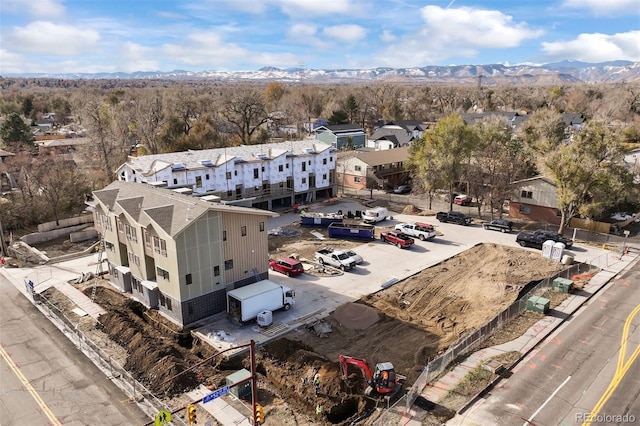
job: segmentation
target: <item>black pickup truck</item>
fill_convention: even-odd
[[[532,233],[521,232],[516,235],[516,242],[523,247],[531,247],[541,249],[544,242],[550,240],[563,243],[566,248],[571,248],[573,244],[573,240],[563,237],[562,235],[548,231],[542,230],[538,230]]]
[[[459,212],[439,212],[436,214],[436,218],[438,221],[447,223],[448,222],[463,225],[469,225],[472,221],[472,219]]]

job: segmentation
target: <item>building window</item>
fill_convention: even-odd
[[[234,170],[234,176],[237,176],[238,175],[238,171],[236,170]]]
[[[360,171],[362,170],[361,166],[357,165],[354,167],[355,171],[361,172]]]
[[[301,165],[302,168],[301,169],[303,172],[306,171],[306,163],[304,162],[302,162]]]
[[[327,159],[325,158],[323,158],[323,165],[326,165],[327,163]]]
[[[160,305],[164,307],[165,305],[166,307],[166,296],[165,298],[164,294],[160,293],[159,296]]]
[[[165,257],[167,257],[166,241],[156,236],[153,237],[154,252],[160,254]]]
[[[166,298],[167,310],[172,311],[172,302],[170,298],[168,297]]]
[[[113,243],[106,241],[105,242],[105,248],[110,251],[113,252],[115,252],[115,247]]]
[[[135,228],[127,224],[125,224],[125,232],[127,239],[137,243],[137,233]]]
[[[279,182],[279,188],[284,188],[284,183],[283,182]]]
[[[229,259],[231,260],[225,260],[225,270],[229,270],[233,269],[233,259]]]
[[[226,172],[226,179],[229,180],[231,179],[231,172]]]
[[[532,191],[521,190],[521,198],[526,198],[531,199],[532,197]]]
[[[214,266],[214,276],[219,276],[220,274],[220,267],[218,266]]]
[[[260,232],[264,232],[265,228],[265,222],[260,222],[259,225],[259,230]]]
[[[196,176],[196,188],[201,188],[202,186],[202,177],[200,176]]]
[[[354,177],[354,182],[357,183],[361,183],[361,178],[359,177]]]
[[[531,210],[529,206],[520,205],[519,210],[520,213],[526,214],[530,214],[531,212]]]
[[[192,284],[192,274],[186,274],[185,278],[186,280],[186,285],[188,285]]]
[[[309,160],[308,163],[308,165],[311,165],[311,160]]]
[[[306,178],[302,178],[301,181],[301,182],[303,185],[307,183],[307,179]]]
[[[221,231],[223,232],[222,234],[223,238],[222,239],[223,241],[227,241],[227,234],[226,230]]]
[[[169,280],[169,272],[159,267],[156,267],[156,270],[157,276],[164,278],[165,280]]]
[[[152,237],[150,233],[147,230],[143,229],[143,236],[144,244],[146,248],[151,249],[152,247]]]
[[[265,167],[263,166],[262,165],[261,170],[264,174],[265,170]]]
[[[241,226],[241,236],[247,236],[247,227],[245,226]]]
[[[323,178],[321,179],[326,180],[327,180],[327,174],[323,174]]]
[[[329,161],[333,161],[333,157],[331,155],[329,158]]]
[[[287,163],[286,166],[287,169],[289,169],[289,163]]]
[[[227,197],[232,197],[233,193],[233,191],[229,190],[227,192]]]
[[[208,174],[206,174],[205,177],[206,180],[210,180],[210,175]]]
[[[178,184],[178,182],[177,178],[174,178],[173,180],[173,184],[176,185]]]
[[[258,168],[254,168],[253,171],[253,175],[254,179],[258,179],[259,175],[259,171]]]
[[[283,165],[279,165],[278,168],[279,172],[283,172],[284,168],[283,169]]]
[[[117,228],[119,232],[124,232],[124,226],[123,222],[118,219],[116,219],[117,223]]]

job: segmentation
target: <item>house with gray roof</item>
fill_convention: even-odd
[[[226,310],[226,291],[268,278],[268,250],[267,219],[278,215],[264,210],[208,202],[194,197],[178,194],[170,190],[133,182],[115,181],[103,189],[93,192],[93,199],[88,202],[93,208],[95,226],[103,238],[110,282],[121,291],[131,293],[133,297],[149,308],[156,308],[168,318],[183,326]]]
[[[338,164],[337,168],[339,185],[344,188],[361,189],[384,188],[391,189],[406,182],[409,177],[408,173],[404,166],[409,156],[409,147],[402,147],[393,149],[373,151],[350,151],[340,152],[338,156]]]
[[[235,204],[271,210],[278,207],[291,206],[296,203],[310,202],[319,198],[329,198],[335,196],[336,186],[335,172],[336,148],[315,138],[299,141],[293,141],[203,150],[193,150],[171,153],[128,157],[128,161],[117,169],[118,180],[130,182],[139,182],[158,187],[164,187],[183,193],[218,200],[224,204]]]
[[[331,125],[319,126],[313,130],[318,140],[331,145],[335,148],[339,150],[357,149],[366,146],[366,135],[364,130],[361,126],[352,124],[342,124],[340,125]]]

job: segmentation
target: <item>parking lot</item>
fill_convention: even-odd
[[[418,241],[409,249],[401,249],[377,240],[360,245],[354,250],[364,258],[364,262],[353,270],[337,276],[321,277],[305,274],[292,278],[276,272],[270,272],[269,280],[294,288],[296,295],[296,304],[290,311],[274,312],[274,324],[270,329],[262,330],[255,325],[237,326],[225,319],[209,323],[195,331],[201,338],[221,350],[250,341],[263,342],[327,315],[339,306],[380,290],[383,286],[406,278],[481,243],[492,243],[516,247],[515,234],[484,230],[480,223],[464,226],[437,222],[434,216],[417,216],[392,213],[394,218],[381,222],[377,226],[392,228],[398,223],[416,221],[432,223],[440,235],[430,241]],[[588,262],[603,256],[615,254],[601,248],[588,246],[578,243],[568,253],[574,256],[576,262]],[[313,211],[328,212],[362,210],[366,208],[359,203],[342,201],[334,204],[319,204],[308,208]],[[286,226],[299,220],[299,216],[292,213],[285,213],[269,221],[269,229]],[[535,252],[541,251],[533,249],[525,249]]]

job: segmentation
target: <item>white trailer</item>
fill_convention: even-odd
[[[227,311],[234,321],[243,323],[255,319],[259,313],[266,310],[271,311],[275,311],[281,309],[288,310],[295,302],[295,292],[290,288],[268,280],[264,280],[227,292]]]

